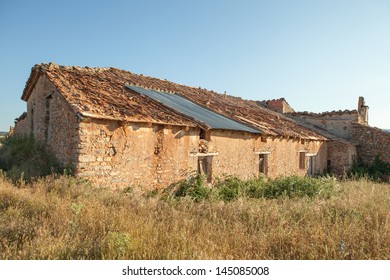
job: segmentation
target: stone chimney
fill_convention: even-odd
[[[364,97],[362,97],[360,96],[358,100],[358,120],[359,124],[360,124],[368,126],[368,111],[369,107],[366,105],[365,104]]]

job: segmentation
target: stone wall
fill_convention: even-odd
[[[149,189],[165,186],[187,177],[197,170],[197,158],[189,156],[191,151],[197,151],[198,147],[199,129],[195,128],[175,127],[143,123],[132,123],[124,124],[117,121],[100,120],[82,121],[79,128],[80,140],[78,155],[77,174],[89,178],[100,186],[111,187],[139,186]]]
[[[290,117],[302,122],[310,124],[318,128],[326,131],[332,134],[342,138],[349,139],[352,137],[351,124],[353,122],[358,122],[358,115],[357,111],[333,111],[335,112],[321,113],[323,114],[307,113],[296,113],[286,114]]]
[[[379,155],[381,159],[387,162],[390,162],[390,133],[384,131],[380,129],[363,125],[356,123],[352,123],[352,134],[353,140],[358,142],[357,150],[358,158],[367,164],[371,164],[376,156]]]
[[[77,150],[79,143],[78,126],[79,128],[79,120],[72,110],[69,107],[60,94],[55,90],[47,102],[48,107],[47,107],[45,132],[44,139],[49,147],[54,151],[59,161],[65,165],[74,167],[74,162],[76,162],[77,156]]]
[[[29,124],[27,118],[22,118],[24,119],[19,119],[15,124],[13,131],[13,134],[16,135],[26,135],[30,132],[30,128],[28,124]]]
[[[259,175],[259,153],[264,152],[269,153],[269,171],[268,176],[273,177],[295,174],[304,176],[308,174],[309,162],[309,157],[305,158],[306,164],[304,169],[299,167],[299,151],[315,155],[315,172],[322,173],[326,167],[326,143],[319,141],[308,141],[278,138],[270,138],[266,139],[253,134],[234,131],[214,130],[206,132],[206,139],[200,139],[201,134],[199,128],[193,128],[142,123],[130,123],[124,124],[117,121],[101,120],[83,120],[79,125],[80,143],[78,154],[77,174],[92,179],[98,186],[111,187],[141,186],[145,189],[151,189],[165,187],[172,183],[192,176],[201,171],[202,160],[206,158],[208,165],[207,169],[213,179],[229,175],[233,175],[243,179],[253,178]]]
[[[259,152],[266,151],[271,152],[268,156],[269,164],[269,169],[268,176],[273,177],[277,177],[291,175],[297,175],[304,176],[309,175],[309,164],[310,156],[314,156],[314,166],[316,174],[321,173],[326,169],[327,155],[327,143],[323,141],[318,141],[288,138],[272,138],[263,139],[259,138],[256,144],[255,150]],[[300,166],[300,153],[305,153],[305,162],[304,166]]]
[[[334,140],[328,143],[328,162],[327,171],[331,172],[334,174],[342,175],[346,174],[352,166],[354,162],[357,158],[356,146],[348,143]]]
[[[60,93],[56,89],[56,88],[43,74],[37,82],[27,102],[27,116],[15,124],[15,134],[27,134],[32,133],[37,140],[48,145],[52,149],[60,163],[70,166],[75,162],[78,143],[79,141],[77,133],[78,125],[78,120],[76,116],[72,111]]]
[[[303,176],[308,175],[309,169],[309,155],[315,156],[314,162],[315,173],[322,173],[326,169],[327,159],[327,153],[326,142],[295,139],[264,137],[247,133],[231,131],[211,131],[211,141],[212,151],[217,151],[219,154],[213,157],[213,175],[218,177],[225,174],[234,175],[244,179],[252,178],[259,175],[260,154],[266,154],[268,163],[267,176],[272,177],[276,177],[296,174]],[[300,167],[299,162],[299,151],[306,154],[304,168]]]
[[[230,175],[237,176],[243,179],[252,178],[258,174],[257,159],[258,155],[255,154],[254,148],[255,134],[235,131],[215,130],[211,132],[211,141],[209,146],[209,152],[218,152],[219,155],[213,156],[212,169],[213,177],[222,177],[227,174]]]

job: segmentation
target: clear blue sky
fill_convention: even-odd
[[[0,0],[0,131],[7,131],[15,118],[25,111],[26,105],[20,98],[32,66],[44,62],[55,62],[59,64],[98,67],[111,66],[188,85],[201,87],[249,99],[260,100],[284,97],[296,110],[318,112],[343,109],[356,109],[358,96],[364,96],[370,108],[370,125],[382,128],[390,128],[390,7],[390,1],[371,1],[346,0],[329,1],[227,0],[159,1],[155,0],[101,1],[38,1]]]

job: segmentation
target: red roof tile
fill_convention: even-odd
[[[76,113],[97,118],[101,118],[171,124],[189,126],[202,126],[197,121],[172,110],[149,98],[126,89],[125,85],[129,84],[171,93],[177,93],[207,108],[240,122],[261,130],[268,135],[327,140],[325,137],[309,129],[295,121],[281,114],[272,111],[261,106],[255,101],[245,100],[241,98],[218,93],[204,89],[182,85],[168,81],[142,75],[135,74],[128,71],[112,68],[86,68],[61,66],[52,63],[35,65],[22,95],[22,99],[26,101],[40,75],[45,74],[65,98]]]

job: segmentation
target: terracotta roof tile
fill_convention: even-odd
[[[133,121],[140,121],[181,125],[188,126],[200,126],[195,120],[174,111],[151,99],[126,89],[125,85],[129,84],[155,90],[179,94],[209,109],[252,127],[259,129],[269,136],[286,136],[300,138],[318,139],[327,140],[324,136],[303,126],[294,120],[261,106],[255,101],[245,100],[241,98],[218,93],[204,89],[187,86],[160,79],[137,74],[127,71],[114,68],[88,68],[61,66],[52,63],[35,65],[33,69],[22,96],[22,100],[27,100],[38,77],[43,74],[47,75],[48,79],[53,83],[68,102],[75,112],[94,117]]]

